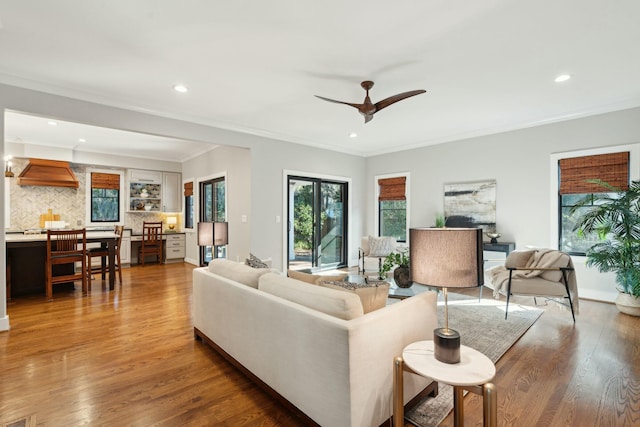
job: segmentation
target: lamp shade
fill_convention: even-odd
[[[167,217],[166,221],[168,225],[174,225],[174,227],[177,223],[177,217],[173,216],[168,216],[170,217]]]
[[[450,287],[471,287],[483,285],[484,281],[483,266],[483,255],[482,230],[478,228],[411,228],[410,233],[410,257],[411,281],[429,286],[445,288]]]
[[[228,244],[228,222],[199,222],[197,227],[198,235],[198,246],[220,246]]]

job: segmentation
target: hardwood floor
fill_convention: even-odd
[[[0,333],[0,423],[36,413],[38,426],[116,425],[121,426],[303,426],[302,422],[255,386],[207,346],[194,340],[191,318],[191,264],[167,264],[123,269],[124,284],[111,292],[103,291],[95,280],[91,294],[83,298],[78,284],[76,292],[54,291],[54,302],[47,302],[43,296],[15,299],[7,305],[12,330]],[[543,315],[497,364],[498,413],[500,426],[631,426],[640,424],[640,319],[620,314],[613,305],[581,300],[581,312],[574,327],[569,314],[550,304]],[[465,418],[467,425],[480,425],[482,421],[481,399],[470,393],[465,399]],[[532,299],[518,298],[518,303],[533,304]],[[451,414],[441,425],[453,426]]]

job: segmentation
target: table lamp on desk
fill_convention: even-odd
[[[438,328],[434,330],[434,356],[439,361],[452,364],[460,362],[460,334],[448,326],[448,306],[447,289],[453,287],[460,288],[482,286],[484,281],[483,266],[483,253],[482,230],[478,228],[411,228],[410,233],[410,268],[412,281],[428,286],[442,288],[444,297],[445,321],[444,328]]]
[[[177,217],[173,216],[170,216],[166,218],[166,220],[169,230],[173,231],[174,230],[176,225],[177,225]]]

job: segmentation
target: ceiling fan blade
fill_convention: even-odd
[[[382,100],[374,104],[376,108],[376,112],[392,104],[410,97],[421,94],[426,92],[426,90],[415,90],[411,91],[405,92],[397,94]]]
[[[362,104],[351,103],[342,101],[335,100],[328,98],[316,95],[313,95],[318,98],[329,102],[343,104],[351,106],[360,110],[360,109],[362,106]]]

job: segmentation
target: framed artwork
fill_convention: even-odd
[[[482,228],[484,232],[496,232],[496,180],[487,180],[485,181],[444,184],[444,212],[446,220],[446,226],[451,227],[477,227]]]

